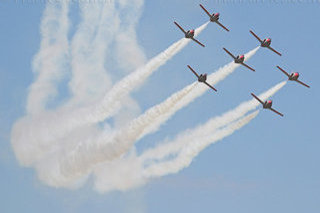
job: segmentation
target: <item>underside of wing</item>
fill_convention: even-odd
[[[204,82],[206,85],[212,89],[217,92],[217,89],[216,89],[212,86],[206,82]]]
[[[279,55],[280,56],[281,56],[283,55],[271,47],[269,46],[268,48],[272,51]]]
[[[174,22],[177,27],[185,34],[186,34],[186,31],[176,22]]]
[[[206,13],[210,18],[211,16],[211,15],[205,8],[201,3],[200,6]]]
[[[283,117],[284,115],[276,110],[272,108],[269,109],[271,110],[279,115]]]
[[[255,69],[254,69],[246,64],[244,63],[241,64],[246,67],[252,71],[255,72]]]
[[[194,38],[191,39],[203,47],[204,47],[206,46]]]
[[[288,77],[290,76],[286,71],[279,66],[276,67],[281,71]]]
[[[234,59],[236,59],[236,57],[230,52],[225,48],[222,49]]]
[[[296,80],[297,82],[308,88],[310,88],[310,86],[298,80]]]
[[[255,94],[251,93],[252,96],[262,104],[264,104],[263,101],[258,98]]]
[[[262,41],[251,29],[250,32],[261,44],[262,42]]]
[[[218,21],[215,22],[224,29],[229,32],[229,29],[227,28],[222,24]]]
[[[194,74],[198,79],[199,77],[199,75],[195,72],[197,71],[193,70],[193,68],[189,65],[186,66],[194,73]]]

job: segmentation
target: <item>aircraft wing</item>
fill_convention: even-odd
[[[246,67],[252,71],[256,72],[255,71],[255,69],[251,68],[251,67],[244,63],[241,63],[242,65]]]
[[[296,80],[297,82],[308,88],[310,88],[310,86],[298,80]]]
[[[204,8],[202,4],[200,4],[200,6],[206,13],[210,18],[211,16],[211,14]]]
[[[272,51],[279,55],[279,56],[283,55],[271,47],[269,46],[268,48]]]
[[[224,29],[229,32],[229,29],[227,28],[218,21],[215,22]]]
[[[281,68],[282,67],[277,66],[277,68],[281,71],[288,77],[290,77],[290,76],[286,71]]]
[[[269,109],[271,110],[279,115],[283,117],[284,115],[281,113],[272,108]]]
[[[188,65],[187,66],[194,74],[194,76],[195,74],[198,79],[199,77],[199,75],[195,72],[197,71],[192,70],[194,69],[190,67],[192,66]]]
[[[205,81],[204,83],[209,87],[215,91],[217,92],[217,89],[216,89]]]
[[[262,41],[251,29],[250,32],[261,44],[262,42]]]
[[[186,31],[176,22],[174,22],[177,27],[185,34],[186,34]]]
[[[251,93],[251,95],[263,105],[265,103],[263,101],[258,98],[255,94]]]
[[[194,38],[191,39],[203,47],[204,47],[206,46]]]
[[[236,57],[230,52],[225,48],[222,49],[229,54],[233,59],[236,59]]]

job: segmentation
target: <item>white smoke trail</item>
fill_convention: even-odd
[[[227,76],[234,72],[236,68],[237,68],[241,65],[231,62],[230,63],[219,69],[215,72],[207,76],[207,82],[212,85],[214,85],[225,79]],[[175,108],[180,109],[194,101],[196,98],[201,96],[209,89],[207,86],[203,85],[202,86],[195,88],[196,89],[182,100],[179,103]],[[247,60],[248,60],[258,51],[259,47],[256,47],[256,48],[252,50],[245,54],[246,61]]]
[[[65,171],[72,171],[72,168],[75,168],[75,171],[81,171],[88,172],[88,169],[99,162],[108,161],[115,159],[132,147],[133,143],[149,133],[156,130],[177,111],[197,97],[204,93],[207,89],[199,91],[195,96],[189,95],[191,97],[188,102],[184,101],[185,105],[179,105],[182,98],[186,97],[186,95],[191,93],[184,91],[190,91],[189,88],[193,88],[195,84],[192,84],[173,95],[160,105],[165,105],[170,104],[170,107],[167,107],[167,110],[162,110],[161,114],[154,113],[154,109],[161,108],[157,106],[152,108],[129,124],[129,131],[121,129],[121,134],[118,136],[110,136],[109,133],[105,136],[103,134],[102,139],[99,138],[93,141],[103,141],[101,142],[93,143],[89,140],[90,145],[78,145],[79,150],[72,148],[74,150],[72,153],[62,164],[61,169],[67,163],[71,164],[67,166],[63,173],[68,173]],[[237,66],[232,66],[229,64],[210,76],[212,78],[215,74],[216,78],[213,80],[217,83],[219,80],[223,80],[227,75],[232,73]],[[254,55],[258,48],[256,48],[245,55],[247,59]],[[174,102],[172,102],[174,97],[181,97]],[[80,166],[75,166],[79,161],[81,161]],[[93,157],[87,157],[92,153]],[[107,141],[112,141],[111,145]],[[86,158],[86,162],[84,162],[83,158]],[[87,156],[82,156],[83,153]],[[184,94],[181,96],[178,94]]]
[[[211,129],[209,125],[205,125],[209,128],[202,129],[203,132],[211,132],[211,134],[206,135],[201,137],[193,138],[185,137],[187,138],[181,138],[185,143],[188,142],[187,146],[183,148],[179,155],[173,160],[166,162],[158,163],[147,168],[145,170],[142,175],[148,178],[157,177],[167,175],[172,173],[176,173],[185,168],[189,166],[194,158],[203,150],[211,144],[216,142],[232,134],[237,130],[238,130],[250,122],[254,118],[258,115],[259,111],[258,110],[233,123],[222,129],[212,133],[212,129]]]
[[[209,88],[205,85],[199,84],[200,85],[196,88],[173,107],[165,114],[161,116],[155,121],[149,124],[142,135],[140,136],[142,137],[155,131],[159,129],[160,126],[173,116],[176,112],[180,110],[184,107],[188,105],[192,102],[197,98],[204,94]],[[234,64],[234,62],[232,62],[222,67],[215,72],[209,75],[207,81],[210,84],[216,84],[223,80],[235,70],[235,69],[240,66],[238,64]],[[260,48],[258,47],[246,53],[246,60],[250,59],[257,51]]]
[[[12,131],[12,143],[18,159],[21,164],[35,167],[41,180],[51,186],[77,187],[83,183],[94,169],[102,162],[108,162],[111,169],[123,164],[122,158],[137,140],[151,130],[146,131],[150,123],[156,123],[161,115],[169,115],[169,111],[184,99],[194,87],[193,83],[189,88],[171,96],[164,102],[150,109],[121,129],[113,132],[107,131],[101,136],[101,130],[96,123],[114,115],[122,107],[121,102],[132,90],[142,84],[144,80],[183,48],[191,40],[183,39],[173,45],[164,52],[155,57],[146,65],[117,83],[106,95],[103,101],[90,106],[94,99],[98,98],[110,86],[103,83],[108,84],[109,79],[105,72],[105,59],[108,55],[104,52],[118,34],[116,41],[121,43],[121,39],[126,39],[126,44],[138,44],[128,38],[134,30],[134,24],[126,30],[119,25],[120,18],[113,0],[111,5],[106,6],[102,9],[94,8],[98,15],[91,13],[88,18],[84,16],[83,20],[91,30],[86,31],[84,27],[80,26],[76,34],[81,35],[78,41],[74,36],[72,53],[74,58],[72,66],[75,75],[80,74],[69,84],[75,100],[69,107],[62,107],[54,111],[49,111],[39,114],[25,117],[16,123]],[[38,103],[31,107],[30,113],[42,108],[45,109],[45,103],[48,99],[44,94]],[[45,86],[49,85],[54,77],[50,71],[50,75],[46,75],[42,80]],[[117,184],[111,187],[126,189],[133,183],[125,184],[119,180]],[[144,179],[139,172],[132,182],[142,184]],[[67,23],[67,9],[61,16],[62,23]],[[206,27],[208,22],[195,30],[197,35]],[[59,36],[63,37],[62,41],[67,38],[65,30],[61,30]],[[97,85],[92,85],[93,77],[101,78]],[[132,163],[132,169],[139,170],[141,165]],[[62,54],[61,59],[52,66],[58,66],[65,59]],[[125,5],[133,2],[122,0],[119,4]],[[82,8],[85,14],[93,11],[89,9]],[[86,66],[84,70],[77,66],[81,63]],[[130,61],[126,67],[130,67],[136,61]],[[132,52],[137,51],[137,46],[132,48]],[[84,105],[83,108],[73,108],[79,105]],[[48,63],[39,59],[42,63],[52,65]],[[90,75],[89,69],[95,70]],[[53,94],[51,90],[45,94]],[[135,0],[134,2],[141,2],[141,0]],[[108,34],[110,38],[103,37]],[[93,20],[91,25],[88,20]],[[163,120],[156,125],[162,124]],[[118,54],[122,54],[119,49]],[[221,75],[221,79],[226,78]],[[114,176],[114,181],[118,177]],[[130,158],[135,159],[134,155]],[[100,17],[98,25],[98,16]]]
[[[116,44],[115,50],[116,50],[115,54],[116,56],[114,60],[116,61],[118,66],[123,70],[127,72],[130,72],[142,66],[146,63],[146,57],[141,47],[138,43],[136,28],[141,15],[142,9],[144,5],[144,0],[128,0],[124,1],[120,1],[120,10],[124,12],[120,13],[121,21],[120,26],[115,38],[115,46]]]
[[[144,5],[144,0],[123,0],[119,2],[120,6],[119,7],[121,20],[119,29],[115,37],[115,51],[109,57],[112,62],[116,62],[117,65],[123,72],[128,73],[133,71],[137,69],[147,63],[147,59],[142,47],[139,44],[137,37],[137,33],[136,29],[140,19],[142,13],[142,9]],[[128,95],[121,102],[122,104],[120,109],[117,114],[113,118],[114,124],[114,128],[120,128],[126,125],[137,116],[142,113],[139,105],[136,100],[135,100]],[[120,70],[117,67],[116,70]]]
[[[169,161],[164,161],[152,164],[151,167],[145,167],[146,161],[132,153],[126,157],[120,158],[110,162],[103,163],[96,168],[94,172],[95,177],[94,182],[95,189],[101,193],[103,193],[118,190],[123,191],[141,186],[155,177],[176,172],[189,165],[194,157],[202,150],[211,144],[220,140],[245,125],[247,123],[257,115],[258,111],[257,111],[247,116],[239,120],[238,120],[224,128],[206,135],[203,135],[196,138],[190,139],[189,138],[183,141],[185,146],[180,149],[180,153],[176,158]]]
[[[78,29],[75,34],[72,41],[72,56],[73,74],[71,82],[74,92],[79,88],[79,93],[75,92],[74,97],[67,105],[67,107],[62,107],[53,111],[47,111],[43,113],[25,117],[16,122],[12,131],[12,143],[19,161],[25,165],[29,166],[37,159],[41,158],[42,155],[52,150],[57,144],[64,140],[62,138],[72,131],[78,131],[72,127],[73,124],[80,120],[82,116],[90,110],[74,109],[73,106],[81,103],[88,103],[100,96],[108,86],[109,78],[104,67],[105,61],[105,51],[118,32],[126,31],[127,26],[132,31],[138,19],[129,19],[127,13],[121,14],[121,18],[127,18],[126,22],[120,31],[118,16],[121,11],[118,11],[113,4],[106,2],[91,4],[87,2],[80,2],[81,13],[83,17]],[[137,11],[141,9],[144,1],[138,0],[132,1],[127,5],[128,1],[124,0],[121,2],[123,11],[129,10],[125,5],[130,6],[130,10]],[[123,100],[131,105],[125,105],[128,112],[140,111],[138,105],[126,95]],[[140,58],[144,58],[144,54],[139,48],[136,42],[131,38],[127,48],[137,51],[135,55]],[[127,120],[135,114],[125,117],[121,116],[121,120]],[[55,13],[55,16],[64,16],[60,13]],[[42,23],[47,23],[46,18],[46,14]],[[73,119],[72,123],[64,121]],[[47,7],[52,7],[53,4],[49,3]],[[132,7],[131,3],[138,2]],[[125,59],[122,64],[128,63]],[[55,32],[62,34],[64,31]],[[121,42],[120,37],[116,41]],[[78,110],[79,113],[72,114]],[[67,15],[64,19],[60,18],[62,20],[67,19]],[[43,84],[49,84],[48,81]],[[77,116],[72,118],[71,115]],[[130,45],[134,45],[133,49]],[[54,18],[59,20],[59,17]],[[138,62],[143,64],[143,61]],[[55,65],[60,63],[53,63]]]
[[[171,173],[175,173],[188,166],[189,166],[193,159],[204,149],[211,144],[216,142],[231,134],[238,129],[250,122],[253,118],[257,116],[258,110],[243,118],[245,114],[261,104],[254,99],[241,104],[236,108],[222,115],[209,120],[206,124],[201,125],[194,129],[185,131],[177,136],[175,140],[160,145],[153,149],[146,151],[140,156],[131,155],[112,162],[105,163],[96,168],[95,175],[95,188],[101,192],[108,192],[114,190],[125,190],[136,187],[146,183],[146,182],[154,177],[166,175]],[[276,85],[258,96],[263,100],[265,100],[276,93],[278,91],[287,83],[285,81]],[[172,155],[175,154],[177,158],[168,158],[172,160],[165,161],[169,155]],[[110,169],[115,172],[110,176]],[[148,168],[144,166],[149,165]],[[153,162],[152,160],[158,160]]]
[[[98,99],[103,97],[103,95],[112,85],[111,80],[105,68],[105,60],[107,48],[114,38],[114,35],[117,31],[119,26],[119,22],[114,5],[114,1],[90,3],[84,1],[80,1],[79,4],[82,19],[72,40],[72,59],[71,63],[72,73],[71,79],[69,85],[72,97],[67,104],[68,107],[72,107],[84,104],[88,104]]]
[[[190,41],[190,39],[182,38],[164,51],[156,56],[152,59],[144,66],[140,68],[134,72],[130,74],[113,86],[112,88],[106,95],[102,102],[91,110],[91,115],[86,122],[95,122],[102,121],[111,116],[115,114],[119,109],[121,105],[121,98],[130,93],[134,89],[138,87],[155,71],[161,66],[163,65],[170,59],[184,48]],[[196,29],[196,35],[200,34],[207,26],[208,22]]]
[[[57,94],[57,90],[55,84],[63,77],[66,72],[65,66],[69,48],[67,35],[69,27],[68,15],[69,7],[69,1],[62,1],[60,2],[47,4],[43,16],[41,24],[41,36],[42,38],[39,52],[37,54],[34,58],[33,65],[33,71],[38,75],[36,80],[30,87],[30,91],[27,100],[27,108],[26,106],[27,113],[33,114],[37,114],[45,110],[47,102]]]
[[[142,84],[147,77],[149,76],[162,65],[163,65],[189,43],[190,39],[183,38],[172,45],[166,50],[153,58],[143,67],[130,74],[112,87],[101,103],[92,105],[72,110],[66,109],[60,109],[52,112],[48,112],[44,115],[23,118],[16,123],[12,131],[12,142],[16,152],[19,161],[24,162],[24,165],[30,165],[37,159],[49,150],[54,149],[58,142],[75,129],[79,128],[83,126],[99,122],[115,114],[121,107],[121,101],[135,88]],[[195,30],[198,34],[203,30],[204,30],[208,23],[206,23]],[[30,154],[32,149],[35,153]],[[30,143],[25,143],[25,141],[30,141]]]
[[[112,161],[105,162],[99,165],[95,168],[93,172],[94,178],[94,186],[95,190],[101,193],[104,193],[112,191],[125,191],[133,188],[138,187],[146,183],[147,179],[142,176],[143,169],[143,164],[139,160],[136,154],[135,149],[126,156]]]
[[[234,109],[227,112],[220,116],[216,117],[212,119],[204,125],[202,125],[195,129],[186,131],[176,137],[175,143],[167,143],[161,144],[157,147],[144,152],[140,157],[143,161],[150,160],[157,160],[162,159],[170,155],[173,155],[180,151],[185,144],[184,139],[189,137],[194,138],[200,137],[207,132],[202,130],[210,127],[211,131],[222,127],[238,119],[243,116],[250,111],[255,109],[257,107],[261,104],[253,98],[252,100],[242,103]],[[286,83],[286,80],[277,84],[265,92],[259,95],[261,100],[265,100],[273,95],[283,87]]]
[[[141,137],[145,129],[151,123],[159,117],[165,114],[178,102],[194,88],[197,83],[194,83],[171,96],[161,103],[151,108],[128,124],[127,126],[112,133],[108,132],[88,141],[88,143],[79,143],[74,147],[67,147],[70,149],[62,151],[67,154],[61,159],[59,156],[59,163],[61,164],[59,167],[66,176],[69,174],[78,174],[88,173],[88,171],[100,162],[109,161],[116,159],[130,150],[135,142]]]
[[[122,162],[120,156],[128,151],[139,137],[148,124],[158,117],[165,113],[177,102],[194,88],[197,83],[194,83],[180,92],[176,93],[160,104],[157,105],[148,110],[143,114],[129,123],[129,125],[114,132],[106,131],[102,135],[100,130],[86,127],[74,135],[71,135],[60,143],[65,145],[54,152],[51,152],[42,159],[37,162],[36,167],[38,173],[39,179],[51,186],[60,187],[75,187],[82,183],[90,172],[99,163],[109,161],[111,165],[115,165],[115,162]],[[79,143],[79,141],[84,141],[83,143]]]

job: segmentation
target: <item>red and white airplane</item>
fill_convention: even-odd
[[[194,68],[190,68],[192,67],[188,65],[188,67],[194,74],[198,79],[198,81],[203,83],[207,85],[209,87],[215,91],[217,91],[215,88],[206,82],[207,78],[207,74],[205,73],[206,74],[202,74],[198,75],[193,69]]]
[[[239,55],[236,57],[230,52],[225,48],[223,48],[225,52],[226,52],[233,58],[235,63],[238,63],[244,66],[253,71],[255,71],[255,69],[251,68],[251,67],[244,63],[244,59],[245,59],[244,55]]]
[[[179,29],[185,34],[185,38],[191,39],[203,47],[205,47],[205,45],[204,45],[200,42],[194,38],[195,32],[195,30],[194,29],[186,31],[176,22],[174,22]]]
[[[260,39],[254,32],[250,30],[250,33],[260,42],[261,46],[262,47],[266,47],[274,52],[280,56],[281,56],[281,53],[280,53],[274,49],[270,46],[271,44],[271,38],[267,38],[263,40]]]
[[[264,109],[269,109],[274,112],[281,116],[283,116],[283,114],[279,112],[272,108],[272,100],[268,100],[264,102],[258,98],[255,94],[251,93],[252,96],[262,104]]]
[[[281,68],[282,67],[277,66],[277,68],[283,72],[288,78],[288,80],[293,81],[295,81],[301,84],[306,87],[310,88],[310,86],[298,80],[299,77],[299,73],[297,72],[292,73],[289,75],[286,71]]]
[[[219,22],[220,15],[221,14],[217,13],[210,14],[203,5],[200,4],[200,6],[206,13],[210,18],[210,21],[213,22],[217,23],[217,24],[227,31],[229,31],[229,29],[227,28]]]

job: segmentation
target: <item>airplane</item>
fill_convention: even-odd
[[[283,55],[277,51],[270,46],[271,44],[271,38],[267,38],[263,40],[262,40],[251,30],[250,29],[250,33],[259,41],[261,45],[259,46],[263,47],[266,47],[280,56]]]
[[[229,32],[229,29],[227,28],[219,22],[220,14],[218,13],[214,13],[211,15],[201,3],[200,6],[206,13],[210,18],[211,23],[212,22],[215,22],[216,23],[224,29]]]
[[[286,71],[281,68],[282,67],[277,66],[277,68],[285,74],[288,78],[288,80],[295,81],[299,83],[308,88],[310,88],[310,86],[298,80],[299,77],[299,73],[298,72],[292,73],[289,75]]]
[[[272,100],[268,100],[264,102],[258,98],[255,94],[251,93],[252,96],[262,104],[264,109],[269,109],[281,116],[283,116],[283,114],[279,112],[272,108]]]
[[[223,48],[225,52],[226,52],[233,58],[235,63],[238,63],[244,66],[253,71],[255,71],[255,69],[251,68],[251,67],[244,63],[244,59],[245,59],[244,55],[239,55],[236,57],[230,52],[225,48]]]
[[[186,31],[176,22],[174,22],[179,29],[185,34],[185,38],[191,39],[203,47],[205,47],[205,45],[204,45],[200,42],[194,38],[195,32],[195,30],[194,29]]]
[[[206,73],[204,74],[200,74],[200,76],[192,69],[190,65],[187,65],[188,67],[194,74],[198,79],[198,81],[203,83],[205,84],[212,89],[217,92],[217,89],[216,89],[212,86],[206,82],[207,78],[207,74]]]

